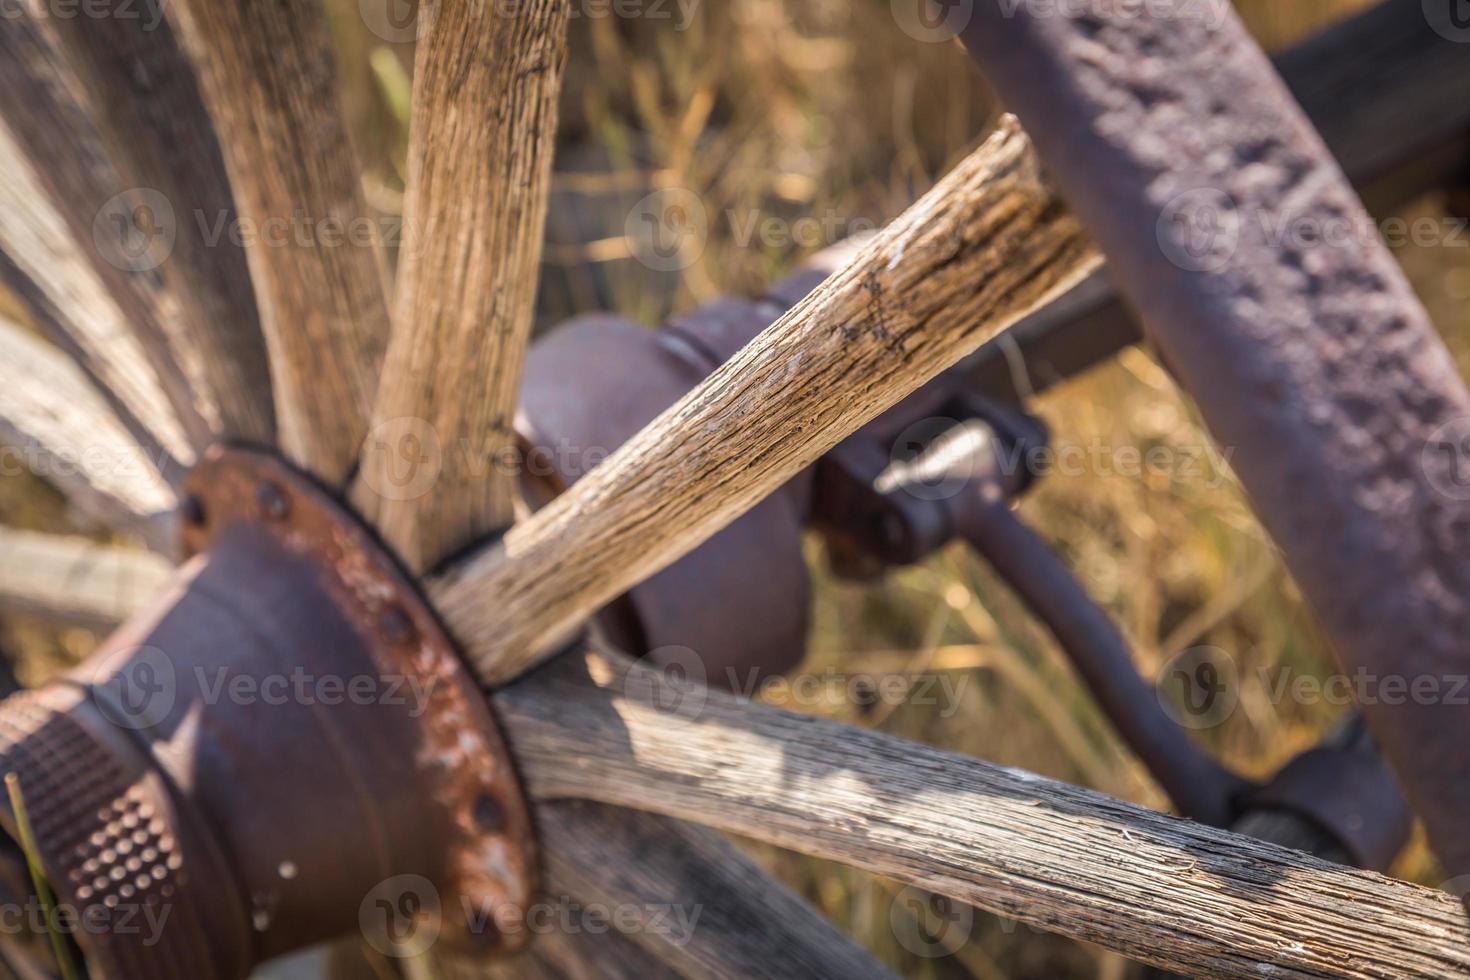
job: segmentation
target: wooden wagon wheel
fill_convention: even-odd
[[[165,551],[177,529],[196,556],[177,576],[151,559],[6,531],[12,569],[67,567],[88,547],[88,579],[61,587],[7,574],[7,593],[93,622],[129,621],[80,676],[7,704],[0,726],[53,885],[104,923],[76,942],[97,975],[234,976],[263,957],[338,933],[375,894],[360,883],[414,876],[441,895],[529,903],[536,860],[523,801],[534,805],[540,870],[553,889],[630,904],[698,902],[705,924],[677,945],[651,928],[596,944],[583,935],[544,940],[504,969],[651,975],[881,975],[862,951],[694,821],[853,865],[1202,977],[1470,975],[1463,909],[1450,897],[920,745],[745,703],[673,679],[578,638],[594,611],[714,533],[855,429],[974,348],[1083,282],[1102,262],[1012,120],[795,308],[565,494],[517,524],[509,473],[475,474],[453,453],[423,494],[387,493],[396,453],[425,450],[425,435],[506,451],[531,318],[568,10],[555,0],[513,6],[425,2],[414,97],[406,244],[391,303],[376,250],[284,235],[242,256],[182,220],[162,254],[148,224],[157,209],[231,210],[263,232],[299,213],[346,234],[364,210],[336,98],[322,13],[308,0],[177,0],[160,20],[158,3],[108,2],[100,19],[55,19],[31,2],[0,28],[3,271],[67,354],[7,327],[0,335],[15,382],[0,397],[7,435],[45,462],[101,451],[106,465],[49,468],[77,503]],[[1470,404],[1400,273],[1371,239],[1303,255],[1250,232],[1184,263],[1160,221],[1183,195],[1210,190],[1268,217],[1301,207],[1358,220],[1362,207],[1231,12],[1161,14],[1039,17],[979,4],[965,35],[1045,149],[1058,183],[1108,255],[1112,275],[1218,432],[1242,449],[1240,470],[1347,662],[1379,664],[1407,629],[1426,672],[1462,663],[1467,505],[1434,492],[1446,462],[1423,453]],[[322,742],[300,752],[270,741],[277,716],[220,712],[180,685],[161,707],[129,686],[224,653],[341,666],[359,661],[434,681],[434,711],[296,712]],[[1418,750],[1466,733],[1465,714],[1382,712],[1378,731],[1452,869],[1470,870],[1458,830],[1466,784],[1445,785]],[[109,915],[162,903],[186,920],[148,945]],[[523,944],[526,932],[480,928],[455,937],[459,954]],[[487,713],[437,631],[440,617],[490,696]],[[377,898],[417,922],[416,885]],[[1356,568],[1345,586],[1329,549],[1345,547]],[[14,962],[35,966],[46,950],[17,940]],[[12,859],[3,870],[10,895],[28,891]],[[14,838],[26,823],[15,808],[2,815]],[[282,802],[277,779],[304,796]]]

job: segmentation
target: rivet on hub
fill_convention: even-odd
[[[262,513],[266,518],[277,521],[284,520],[290,513],[290,502],[284,490],[277,483],[270,481],[262,481],[257,487],[256,498]]]

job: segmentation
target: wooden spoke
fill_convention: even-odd
[[[630,937],[683,977],[888,977],[888,971],[810,906],[764,872],[722,836],[705,828],[644,813],[593,804],[569,801],[541,804],[535,812],[550,890],[609,907],[643,911]],[[672,912],[668,920],[659,914],[660,908]]]
[[[430,591],[487,683],[502,683],[535,662],[600,605],[680,557],[792,476],[849,433],[983,342],[1076,282],[1099,262],[1077,226],[1042,180],[1027,137],[1009,118],[992,138],[789,313],[558,499],[508,532],[501,543],[433,583]]]
[[[516,489],[515,470],[503,462],[516,443],[512,425],[524,353],[531,333],[556,132],[557,102],[565,60],[568,5],[562,0],[531,0],[508,11],[500,4],[430,0],[419,7],[427,31],[418,42],[403,246],[395,289],[392,336],[353,499],[408,564],[422,570],[477,537],[511,523]]]
[[[549,976],[601,976],[605,962],[619,975],[635,976],[641,964],[656,976],[715,978],[788,977],[878,978],[892,975],[849,937],[770,876],[721,835],[706,828],[637,811],[579,801],[551,801],[536,807],[536,821],[544,865],[543,902],[565,906],[573,913],[571,931],[537,936],[529,950],[531,963],[553,969]],[[613,943],[579,942],[584,930],[576,910],[596,906],[617,917],[618,926],[605,934]],[[458,964],[445,972],[457,977],[506,975],[492,964]]]
[[[174,550],[173,517],[174,495],[145,451],[132,439],[84,377],[63,354],[8,322],[0,320],[0,359],[9,374],[0,389],[0,438],[27,468],[59,487],[80,510],[116,529],[138,534],[149,546],[164,553]]]
[[[64,623],[111,630],[140,610],[166,587],[171,574],[171,563],[156,554],[103,545],[84,538],[38,533],[0,527],[0,608],[33,614]]]
[[[16,10],[0,24],[0,116],[28,158],[74,243],[119,307],[151,359],[154,371],[195,449],[209,443],[218,414],[206,391],[191,383],[188,326],[181,316],[179,298],[168,289],[163,273],[172,223],[165,215],[172,205],[132,182],[113,162],[107,142],[95,124],[96,111],[84,84],[68,63],[53,33],[50,14]]]
[[[388,332],[380,242],[363,203],[356,162],[343,121],[330,42],[319,3],[307,0],[261,3],[248,0],[179,0],[166,6],[198,73],[206,106],[214,119],[245,234],[254,242],[246,247],[274,379],[279,440],[288,458],[330,483],[343,484],[354,464],[367,427],[375,374]]]
[[[622,934],[611,931],[599,934],[555,930],[539,936],[529,948],[509,959],[494,959],[474,962],[442,959],[435,964],[436,973],[426,969],[420,975],[426,980],[431,977],[447,980],[470,980],[475,977],[490,980],[680,980],[681,976]],[[409,980],[418,980],[410,974]]]
[[[1086,940],[1152,964],[1199,977],[1313,977],[1451,976],[1470,972],[1465,911],[1455,897],[1135,806],[1080,788],[878,733],[749,703],[681,681],[618,657],[590,653],[566,657],[493,695],[530,793],[538,799],[588,798],[696,821],[819,857],[838,860],[1046,929]]]
[[[244,251],[231,239],[237,219],[223,159],[191,69],[162,10],[162,0],[97,0],[86,17],[48,17],[44,25],[57,34],[61,47],[95,109],[93,114],[109,155],[130,187],[144,188],[141,206],[166,209],[150,218],[167,237],[157,270],[170,297],[178,301],[183,328],[170,337],[171,346],[195,389],[207,396],[216,435],[269,445],[275,441],[275,426],[268,364]],[[135,215],[106,208],[109,219],[124,218],[129,236],[149,232]]]
[[[154,370],[154,364],[69,232],[63,219],[51,206],[29,162],[21,154],[12,134],[0,123],[0,166],[6,177],[0,184],[0,276],[28,307],[37,320],[95,384],[134,439],[160,459],[160,467],[174,474],[179,468],[170,461],[185,463],[193,460],[193,450]]]

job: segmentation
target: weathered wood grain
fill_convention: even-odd
[[[151,358],[72,237],[62,216],[51,206],[37,176],[7,128],[0,123],[0,169],[6,176],[0,183],[0,277],[26,306],[37,322],[91,380],[127,431],[173,476],[195,453],[160,383]]]
[[[524,951],[509,959],[467,959],[427,954],[403,971],[408,977],[495,978],[528,977],[647,980],[658,978],[832,977],[844,980],[891,975],[864,950],[758,866],[720,834],[703,827],[644,812],[567,799],[540,803],[534,810],[544,864],[542,890],[528,922],[535,938]]]
[[[376,374],[389,331],[379,233],[363,202],[358,169],[341,114],[334,59],[320,4],[306,0],[257,1],[178,0],[165,6],[199,76],[204,101],[215,123],[247,243],[246,249],[275,384],[277,424],[281,446],[290,459],[329,483],[345,484],[366,433]]]
[[[868,420],[986,340],[1077,281],[1099,262],[1078,228],[1044,182],[1027,138],[1011,119],[996,134],[796,307],[562,496],[507,533],[501,543],[432,583],[430,592],[485,681],[504,682],[535,662],[600,605],[692,549]]]
[[[1083,789],[871,731],[749,703],[676,680],[620,658],[592,652],[566,656],[493,695],[529,792],[538,800],[588,798],[690,820],[869,870],[1055,932],[1094,942],[1138,960],[1198,977],[1470,977],[1470,921],[1455,897],[1145,809]]]
[[[706,828],[630,810],[577,801],[538,804],[536,814],[549,891],[627,911],[634,923],[627,936],[681,976],[695,978],[855,978],[891,976],[866,951],[770,876],[721,835]]]
[[[176,298],[182,328],[172,345],[193,387],[208,399],[213,435],[269,445],[275,442],[275,423],[268,363],[245,254],[229,235],[238,217],[213,125],[204,108],[192,69],[163,13],[163,0],[90,0],[86,16],[46,18],[44,27],[54,34],[90,105],[107,153],[128,187],[144,188],[169,204],[169,249],[156,271],[169,295]],[[105,201],[86,202],[94,216]]]
[[[154,549],[167,554],[174,549],[173,518],[174,495],[149,456],[114,418],[105,402],[64,354],[9,322],[0,319],[0,364],[5,364],[6,380],[0,387],[0,442],[5,443],[4,466],[22,466],[57,486],[79,510],[120,531],[135,533]]]
[[[110,630],[141,610],[164,590],[171,576],[172,564],[157,554],[101,544],[86,538],[40,533],[0,527],[0,608],[33,614],[65,624]]]
[[[677,980],[680,975],[623,935],[613,931],[596,934],[556,930],[537,937],[528,948],[509,958],[471,961],[440,958],[426,975],[439,980],[566,980]]]
[[[158,205],[116,168],[95,122],[95,106],[52,35],[49,14],[29,4],[0,18],[0,116],[10,135],[6,151],[30,162],[30,175],[61,222],[58,229],[122,313],[123,323],[147,352],[152,371],[194,449],[208,443],[217,414],[208,391],[189,377],[191,341],[178,298],[154,263],[166,251],[167,222]],[[26,261],[12,255],[12,263]]]
[[[354,494],[355,503],[410,566],[420,571],[488,532],[512,523],[517,473],[507,462],[516,447],[513,420],[524,356],[533,323],[566,44],[567,0],[531,0],[513,5],[431,0],[420,5],[419,16],[428,26],[417,46],[403,241],[394,295],[393,331]]]

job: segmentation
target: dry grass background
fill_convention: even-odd
[[[897,28],[887,0],[699,0],[682,8],[668,0],[656,6],[672,17],[575,19],[542,303],[544,322],[592,308],[614,309],[655,324],[665,315],[721,294],[754,291],[827,241],[744,243],[739,232],[750,216],[817,217],[831,229],[872,226],[895,216],[983,135],[996,110],[973,66],[956,46],[916,42]],[[1047,477],[1025,502],[1022,513],[1054,544],[1132,640],[1142,670],[1154,673],[1176,651],[1205,643],[1226,650],[1240,667],[1240,706],[1224,724],[1199,735],[1211,749],[1248,774],[1265,776],[1328,729],[1340,708],[1272,702],[1260,671],[1326,672],[1331,658],[1275,554],[1226,471],[1207,470],[1141,478],[1098,471]],[[1162,795],[1108,729],[1054,644],[981,563],[956,547],[873,588],[820,579],[808,672],[820,675],[923,671],[941,673],[957,696],[946,712],[906,704],[864,709],[847,699],[804,707],[1158,806]],[[952,949],[939,956],[914,956],[908,902],[895,903],[895,887],[870,876],[768,849],[756,849],[764,861],[908,977],[1124,977],[1132,967],[1113,955],[982,915],[950,932]],[[1188,449],[1208,444],[1191,406],[1146,352],[1135,350],[1038,401],[1058,440],[1084,446]],[[328,0],[340,44],[344,87],[373,205],[390,217],[400,206],[411,49],[374,37],[358,15],[358,0]],[[701,196],[711,216],[709,241],[700,260],[679,274],[654,273],[631,259],[622,236],[625,215],[653,187],[684,186]],[[1465,249],[1408,247],[1399,254],[1461,362],[1470,367],[1470,260]],[[1238,0],[1241,11],[1266,47],[1276,49],[1370,0]],[[95,638],[10,617],[0,639],[29,681],[86,652]],[[0,478],[0,521],[56,529],[71,520],[55,495],[25,478]],[[1397,873],[1433,884],[1439,879],[1431,858],[1418,843],[1402,859]],[[1446,203],[1436,196],[1413,204],[1410,214],[1441,214]],[[600,5],[572,0],[584,12]]]

